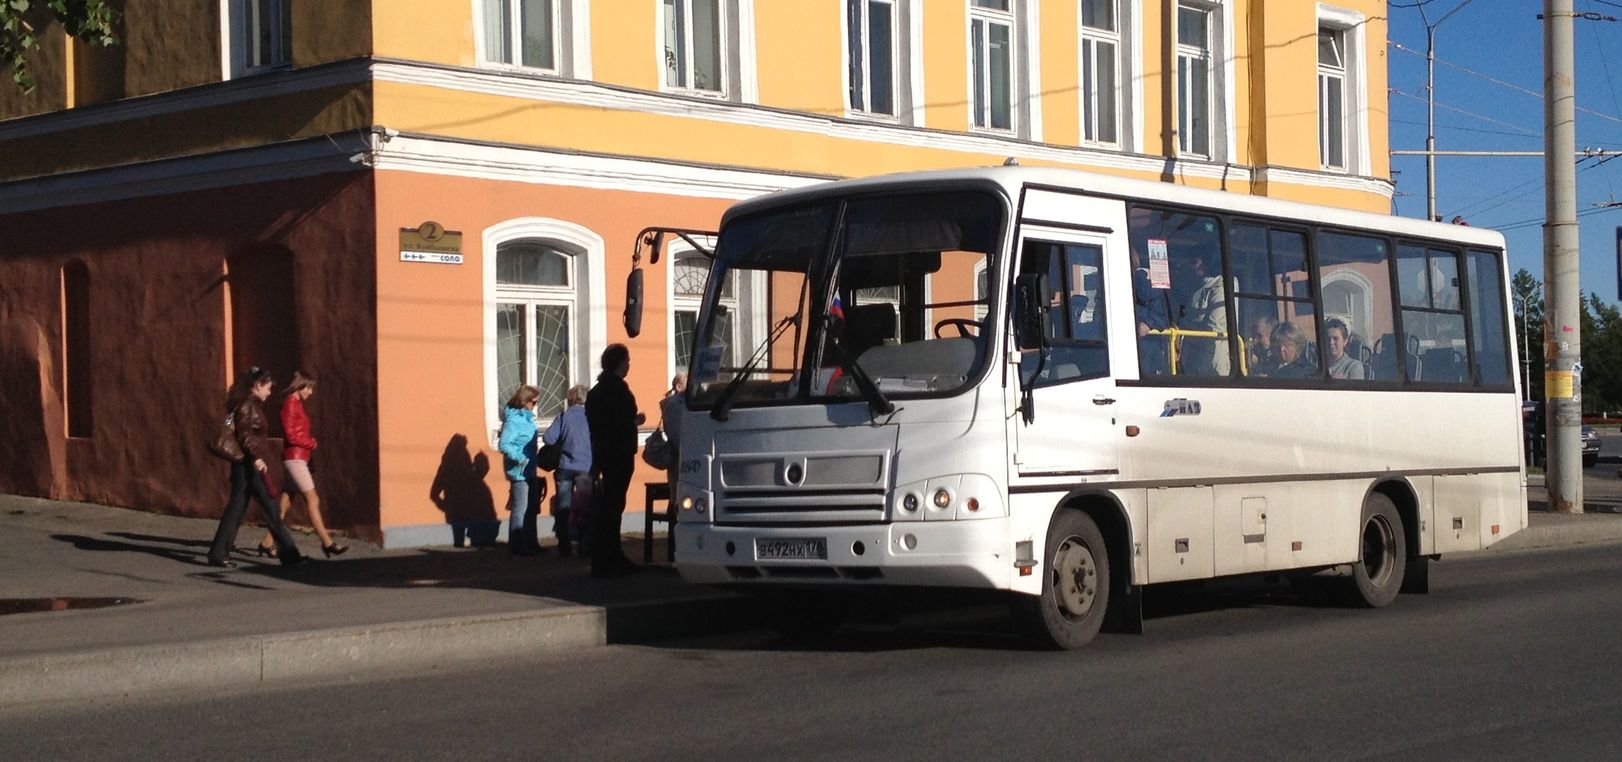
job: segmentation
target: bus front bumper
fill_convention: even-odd
[[[730,526],[701,523],[678,523],[675,528],[676,566],[684,580],[702,584],[818,584],[934,586],[1008,589],[1015,570],[1006,518],[840,526]],[[815,556],[821,550],[825,558],[791,558],[774,556],[801,554]]]

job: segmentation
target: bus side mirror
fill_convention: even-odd
[[[634,267],[628,276],[626,287],[626,298],[624,316],[624,324],[628,336],[634,338],[638,336],[641,329],[643,306],[643,269]]]
[[[1048,290],[1045,275],[1037,272],[1018,275],[1015,281],[1014,306],[1014,327],[1017,348],[1021,350],[1038,350],[1046,347],[1049,334],[1049,316],[1047,301]]]

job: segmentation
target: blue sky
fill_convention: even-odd
[[[1542,147],[1542,3],[1537,0],[1474,0],[1436,28],[1436,148],[1442,150],[1541,151]],[[1542,221],[1545,215],[1542,157],[1438,157],[1437,162],[1437,209],[1445,220],[1461,214],[1471,225],[1498,228],[1507,238],[1511,272],[1523,268],[1543,280]],[[1622,152],[1622,21],[1577,19],[1574,32],[1577,98],[1576,146]],[[1392,150],[1416,150],[1425,148],[1425,22],[1417,3],[1433,22],[1461,5],[1461,0],[1390,0],[1389,75]],[[1613,161],[1585,159],[1578,166],[1577,208],[1581,225],[1581,288],[1611,302],[1617,301],[1616,228],[1622,224],[1622,206],[1604,210],[1595,205],[1622,200],[1622,156]],[[1397,188],[1396,214],[1423,218],[1427,209],[1424,157],[1395,155],[1391,160]],[[1574,0],[1575,10],[1622,18],[1622,0]]]

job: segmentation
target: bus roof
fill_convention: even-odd
[[[1195,188],[1178,184],[1125,178],[1079,170],[1042,167],[1001,166],[901,173],[830,182],[781,191],[740,202],[727,211],[722,224],[740,215],[820,198],[895,189],[914,185],[937,186],[965,183],[990,183],[1002,186],[1011,197],[1017,198],[1021,186],[1036,185],[1063,188],[1098,195],[1195,206],[1241,214],[1307,221],[1430,239],[1441,239],[1497,249],[1505,248],[1502,234],[1492,230],[1297,202],[1232,192]]]

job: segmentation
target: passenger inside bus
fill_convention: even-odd
[[[1362,361],[1348,352],[1351,341],[1351,332],[1346,322],[1339,318],[1331,318],[1325,323],[1326,341],[1326,367],[1330,378],[1345,380],[1362,380],[1368,375]]]
[[[1316,349],[1311,346],[1302,330],[1292,322],[1282,322],[1274,329],[1271,338],[1275,359],[1274,363],[1259,374],[1279,378],[1305,378],[1317,376]]]
[[[1184,260],[1186,268],[1186,281],[1194,287],[1183,294],[1177,314],[1177,323],[1180,328],[1201,332],[1214,332],[1220,336],[1184,336],[1179,348],[1181,373],[1191,375],[1227,375],[1229,368],[1226,335],[1227,327],[1226,292],[1222,282],[1220,265],[1216,258],[1216,252],[1200,252]]]
[[[1272,335],[1278,321],[1271,316],[1263,315],[1251,321],[1249,330],[1246,335],[1246,361],[1249,374],[1254,375],[1262,372],[1275,363],[1275,359],[1272,344]]]
[[[1141,376],[1165,375],[1169,370],[1168,336],[1161,334],[1151,334],[1151,331],[1164,331],[1170,327],[1166,290],[1153,288],[1147,267],[1143,264],[1141,252],[1134,246],[1131,252],[1133,271],[1132,282],[1137,341],[1139,349],[1139,370]]]

